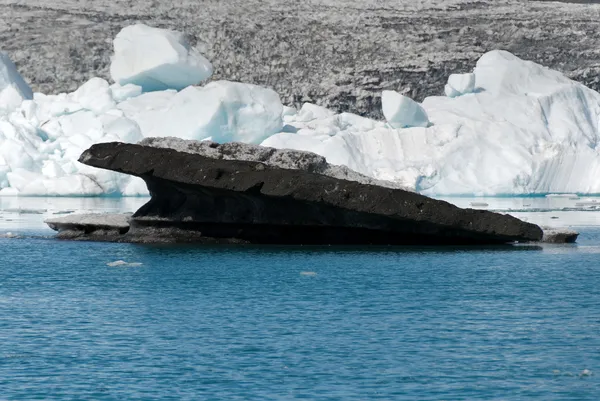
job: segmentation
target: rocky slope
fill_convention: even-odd
[[[285,104],[298,105],[304,102],[314,102],[341,111],[349,111],[373,117],[381,117],[380,96],[382,90],[389,89],[400,91],[420,100],[429,95],[441,94],[449,73],[470,70],[479,56],[492,49],[506,49],[519,56],[561,71],[595,89],[599,88],[600,57],[598,21],[600,14],[598,1],[556,2],[509,0],[474,0],[384,1],[315,0],[299,2],[288,0],[221,0],[166,2],[134,0],[36,1],[0,0],[0,42],[35,90],[49,92],[72,90],[94,75],[108,78],[108,68],[112,51],[112,39],[121,28],[136,22],[175,29],[188,33],[192,42],[199,45],[215,66],[214,79],[228,79],[270,86],[280,93]]]

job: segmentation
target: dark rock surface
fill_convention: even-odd
[[[305,102],[316,103],[339,112],[345,111],[381,119],[381,91],[393,89],[420,101],[426,96],[441,95],[450,73],[471,71],[480,56],[489,50],[502,49],[557,70],[596,90],[600,89],[599,5],[594,0],[533,1],[519,0],[320,0],[302,1],[280,0],[183,0],[177,1],[117,0],[2,0],[0,4],[0,42],[34,90],[49,93],[74,90],[88,79],[98,76],[108,79],[113,37],[125,26],[139,22],[158,27],[178,30],[189,35],[191,43],[198,46],[215,66],[214,80],[224,79],[268,86],[280,94],[284,104],[298,107]]]
[[[274,244],[493,244],[520,241],[541,241],[543,231],[537,226],[509,216],[481,210],[464,209],[408,191],[331,177],[307,170],[288,169],[256,161],[222,159],[216,152],[211,156],[172,149],[121,143],[96,144],[82,154],[80,161],[85,164],[141,177],[147,182],[152,198],[132,216],[130,229],[122,239],[140,242],[166,241],[231,242]],[[238,147],[242,153],[264,152],[264,148],[248,145],[223,145],[213,144],[211,148],[222,146]],[[293,151],[296,157],[319,158],[312,153]]]

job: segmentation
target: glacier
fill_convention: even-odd
[[[176,137],[188,140],[260,144],[272,147],[311,151],[325,157],[329,163],[345,166],[365,176],[429,195],[526,195],[556,193],[600,194],[600,151],[599,147],[600,94],[554,71],[501,50],[490,51],[480,58],[473,71],[449,76],[443,95],[428,97],[420,104],[398,92],[386,91],[382,94],[382,108],[387,121],[377,121],[349,113],[338,113],[307,102],[299,110],[282,104],[278,95],[271,89],[238,82],[214,81],[200,86],[212,73],[212,65],[185,41],[181,33],[138,25],[125,28],[115,38],[115,54],[111,68],[113,83],[94,77],[72,93],[50,94],[33,93],[6,54],[0,53],[0,195],[65,196],[134,196],[148,194],[143,180],[89,167],[77,162],[79,155],[93,143],[119,141],[133,143],[154,137]],[[124,44],[124,37],[141,44],[133,51]],[[149,38],[156,38],[160,46],[147,46]]]

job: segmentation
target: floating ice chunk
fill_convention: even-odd
[[[115,52],[110,68],[111,77],[117,83],[123,85],[131,83],[141,86],[145,92],[169,89],[180,90],[188,86],[197,84],[211,76],[213,71],[211,63],[200,54],[198,50],[190,46],[182,33],[170,30],[155,28],[140,24],[124,27],[115,38],[113,43]]]
[[[96,114],[101,114],[115,107],[116,103],[113,99],[111,90],[107,81],[100,78],[92,78],[76,90],[72,95],[72,99],[84,108],[92,111]]]
[[[142,87],[137,85],[131,84],[127,84],[123,85],[116,83],[110,86],[111,94],[114,101],[118,103],[122,102],[128,99],[136,97],[142,94]]]
[[[200,139],[211,137],[213,141],[220,143],[234,141],[241,141],[247,143],[258,143],[267,137],[280,131],[283,125],[281,116],[283,108],[278,94],[272,90],[254,85],[228,81],[215,81],[198,90],[200,94],[199,101],[207,107],[198,110],[199,125],[196,137]]]
[[[297,108],[286,106],[285,105],[283,106],[282,117],[287,117],[296,115],[299,112],[295,109]]]
[[[100,195],[109,192],[99,185],[97,178],[93,179],[88,176],[79,174],[68,176],[49,178],[43,176],[42,174],[30,172],[23,169],[16,169],[6,174],[11,187],[17,193],[12,193],[8,191],[1,195],[33,195],[37,196],[41,195],[56,196]]]
[[[122,188],[121,192],[123,196],[146,196],[149,194],[147,186],[144,180],[138,177],[131,177],[128,183]]]
[[[249,143],[257,143],[269,136],[281,131],[283,126],[282,117],[283,107],[278,95],[273,90],[250,84],[226,81],[215,81],[201,88],[189,87],[177,93],[154,92],[142,95],[119,104],[119,108],[124,111],[125,115],[138,123],[144,137],[164,137],[176,135],[184,139],[204,140],[210,137],[213,141],[221,143],[235,141],[241,141]]]
[[[301,108],[295,116],[294,121],[301,122],[308,122],[313,120],[324,119],[335,116],[335,112],[324,107],[309,103],[304,103]]]
[[[494,50],[482,55],[477,62],[474,71],[476,78],[476,87],[495,95],[520,95],[535,96],[552,93],[558,88],[566,85],[570,87],[577,84],[559,72],[529,61],[523,60],[504,50]]]
[[[55,178],[64,176],[65,172],[59,164],[52,160],[47,160],[43,162],[43,166],[41,170],[43,175],[50,178]]]
[[[543,233],[543,237],[542,242],[551,243],[575,243],[579,235],[579,232],[566,228],[562,228],[542,227]]]
[[[15,188],[10,187],[6,187],[0,190],[0,196],[17,196],[19,195],[19,191]]]
[[[35,173],[26,169],[22,168],[13,168],[12,171],[7,173],[7,178],[10,186],[16,189],[23,194],[28,187],[38,189],[40,188],[38,186],[42,177],[39,173]],[[42,193],[46,191],[40,191]]]
[[[383,91],[382,96],[382,111],[388,123],[394,128],[419,127],[429,127],[429,120],[426,112],[420,104],[409,98],[395,91]]]
[[[382,124],[377,121],[354,114],[345,112],[337,115],[337,124],[340,130],[353,130],[360,131],[364,132],[372,130],[381,125]]]
[[[136,122],[123,116],[117,114],[106,113],[99,118],[102,124],[104,135],[103,141],[112,136],[123,142],[135,143],[143,139],[140,127]]]
[[[550,198],[570,198],[568,199],[574,198],[578,198],[577,194],[559,193],[560,194],[552,193],[550,194],[545,195],[545,197]]]
[[[30,146],[17,138],[13,139],[2,139],[1,130],[0,133],[0,155],[5,161],[5,163],[13,169],[17,168],[28,169],[34,169],[35,164],[34,157],[29,153],[31,153],[35,156],[36,151]]]
[[[7,113],[12,111],[19,107],[23,101],[33,99],[33,92],[18,72],[16,67],[5,52],[0,52],[0,111]]]
[[[58,231],[62,229],[75,227],[75,226],[100,229],[128,230],[130,226],[129,222],[131,214],[92,213],[88,214],[72,214],[65,216],[45,220],[45,223],[52,229]]]
[[[36,102],[32,100],[24,100],[18,109],[21,113],[25,119],[37,126],[39,123],[36,112],[38,107]]]
[[[450,97],[454,97],[474,92],[475,88],[476,77],[474,73],[466,73],[464,74],[451,74],[448,79],[448,82],[445,87],[445,92],[446,96]]]
[[[0,189],[3,188],[8,187],[9,185],[7,178],[7,173],[10,172],[10,167],[6,165],[1,165],[0,163]]]
[[[12,239],[21,238],[19,235],[11,232],[7,232],[5,233],[0,233],[0,238]]]
[[[118,260],[116,261],[107,263],[107,266],[112,267],[120,267],[118,266],[127,267],[137,267],[142,266],[142,263],[136,262],[126,262],[122,260]]]
[[[12,213],[23,214],[43,214],[47,212],[49,210],[45,209],[31,209],[11,208],[7,208],[9,209],[4,209],[4,211]]]

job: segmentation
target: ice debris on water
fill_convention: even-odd
[[[12,239],[21,237],[19,235],[11,232],[7,232],[5,233],[0,233],[0,238],[7,238]]]
[[[136,262],[127,262],[122,260],[118,260],[116,261],[107,263],[107,266],[112,267],[120,267],[118,266],[127,267],[137,267],[142,266],[142,263]]]

